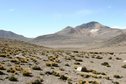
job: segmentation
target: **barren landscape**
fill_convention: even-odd
[[[126,74],[124,74],[126,69],[126,52],[116,51],[117,52],[106,50],[107,51],[93,50],[88,51],[76,50],[67,50],[53,49],[28,43],[20,41],[5,39],[0,39],[0,84],[125,84],[126,80]]]
[[[126,84],[126,0],[0,0],[0,84]]]
[[[126,82],[126,74],[124,74],[126,69],[126,43],[125,30],[117,29],[108,27],[101,24],[93,21],[76,27],[77,28],[72,28],[68,27],[56,33],[49,35],[40,36],[35,38],[27,38],[21,35],[19,35],[9,31],[1,30],[0,35],[1,36],[0,41],[0,84],[125,84]]]

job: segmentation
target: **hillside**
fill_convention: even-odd
[[[4,38],[16,40],[25,41],[29,41],[30,39],[31,38],[27,38],[22,35],[20,35],[10,31],[0,30],[0,38]]]

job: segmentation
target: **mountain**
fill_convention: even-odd
[[[10,31],[0,30],[0,38],[4,38],[16,40],[27,41],[30,39],[28,38],[27,38],[21,35],[19,35]]]
[[[115,28],[111,28],[100,23],[95,21],[93,21],[91,22],[82,24],[75,27],[68,26],[62,30],[57,32],[53,34],[51,34],[35,37],[37,38],[30,39],[32,38],[27,38],[21,35],[19,35],[10,31],[0,30],[0,38],[10,39],[23,41],[28,42],[35,44],[37,44],[43,46],[55,48],[80,48],[89,49],[110,46],[115,45],[119,45],[126,44],[126,30],[119,29]]]
[[[62,30],[53,34],[46,35],[40,36],[39,35],[36,39],[35,37],[32,42],[40,45],[44,45],[49,47],[62,48],[93,48],[98,47],[102,45],[103,45],[104,41],[106,41],[119,35],[124,33],[124,30],[113,28],[111,28],[107,26],[101,24],[101,23],[94,21],[91,22],[82,24],[78,26],[74,27],[68,26]]]

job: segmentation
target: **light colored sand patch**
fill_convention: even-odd
[[[100,30],[98,29],[94,29],[90,30],[91,33],[95,33]]]

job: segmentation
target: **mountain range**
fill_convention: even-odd
[[[21,35],[19,35],[9,31],[0,30],[0,37],[2,38],[6,38],[20,40],[29,42],[35,44],[42,45],[47,47],[58,48],[82,48],[87,49],[94,48],[103,47],[107,46],[120,44],[126,42],[126,30],[123,29],[113,28],[106,26],[98,22],[94,21],[86,23],[77,26],[75,27],[68,26],[62,30],[57,32],[53,34],[51,34],[39,36],[35,38],[30,39],[25,37]]]

